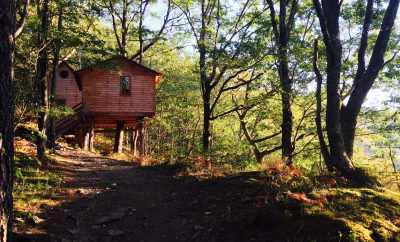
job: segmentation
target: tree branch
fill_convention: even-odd
[[[280,34],[278,28],[276,16],[276,12],[274,6],[273,0],[266,0],[266,1],[268,5],[270,10],[270,14],[271,22],[273,29],[275,37],[275,39],[279,39]]]
[[[373,13],[373,0],[368,0],[367,6],[365,12],[364,22],[363,25],[361,38],[358,53],[358,64],[356,76],[355,78],[356,82],[358,82],[365,71],[365,59],[366,51],[368,47],[368,37],[370,26],[372,21]]]
[[[21,34],[24,27],[25,26],[28,15],[28,9],[30,2],[30,0],[25,0],[25,1],[24,5],[23,10],[20,16],[20,19],[17,24],[16,29],[14,36],[16,38]]]
[[[326,142],[324,136],[322,127],[321,114],[322,109],[321,92],[322,83],[323,79],[319,69],[318,66],[318,40],[315,40],[314,44],[313,59],[313,69],[316,76],[317,87],[315,97],[316,95],[316,112],[315,121],[320,148],[320,151],[324,160],[325,164],[327,164],[328,169],[331,170],[332,168],[330,160],[330,153]]]

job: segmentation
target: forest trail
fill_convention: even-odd
[[[235,241],[252,240],[245,227],[247,223],[254,228],[252,220],[257,212],[252,197],[263,190],[260,183],[250,181],[256,179],[247,177],[237,177],[205,179],[201,180],[191,176],[179,176],[176,169],[168,167],[140,167],[131,163],[114,160],[99,156],[80,153],[76,151],[59,151],[57,156],[63,161],[51,167],[63,177],[60,197],[67,199],[58,206],[46,208],[39,216],[43,221],[35,225],[34,233],[30,232],[18,236],[17,241],[141,241]],[[246,214],[247,219],[240,218],[241,213]],[[254,216],[248,215],[254,212]]]

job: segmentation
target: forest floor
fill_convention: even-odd
[[[46,169],[61,178],[59,183],[50,184],[43,195],[34,201],[27,197],[28,191],[16,193],[16,241],[120,241],[156,242],[161,241],[342,241],[350,240],[359,241],[395,241],[400,240],[400,194],[368,189],[346,189],[338,191],[334,189],[323,189],[313,195],[297,191],[305,188],[302,179],[290,179],[290,188],[284,188],[277,183],[285,183],[289,179],[268,176],[264,173],[256,172],[241,173],[215,177],[189,175],[178,166],[165,166],[141,167],[135,163],[115,160],[102,156],[69,149],[64,149],[52,157],[52,161]],[[335,200],[335,206],[329,206]],[[370,206],[371,210],[363,209]]]

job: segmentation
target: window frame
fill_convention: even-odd
[[[127,75],[121,75],[120,78],[120,84],[119,82],[120,90],[120,95],[123,96],[131,96],[132,83],[132,79],[131,76]],[[127,78],[128,80],[128,89],[124,90],[123,85],[124,78]]]
[[[70,75],[69,71],[65,69],[61,69],[60,71],[59,69],[59,76],[63,79],[68,79]]]

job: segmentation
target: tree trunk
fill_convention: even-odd
[[[61,35],[63,23],[63,7],[60,2],[60,4],[58,7],[58,25],[57,30],[59,34],[58,38],[55,40],[55,44],[53,54],[54,52],[53,69],[51,82],[50,101],[50,107],[55,108],[56,85],[57,69],[60,57],[61,41],[60,37],[61,39],[62,33]],[[49,126],[47,135],[48,137],[48,145],[51,150],[54,151],[55,145],[55,138],[56,136],[55,131],[55,117],[50,117],[49,122]]]
[[[14,117],[14,100],[13,77],[13,57],[15,45],[14,37],[15,29],[15,12],[16,4],[14,0],[0,0],[0,21],[1,25],[0,30],[0,107],[0,140],[2,149],[0,151],[0,238],[0,242],[4,242],[11,239],[13,219],[13,198],[12,194],[13,186],[13,168],[14,146],[13,142],[14,138],[14,125],[13,121]]]
[[[138,32],[139,42],[139,63],[142,64],[143,58],[143,52],[144,42],[143,37],[144,33],[143,28],[143,15],[144,13],[143,6],[144,8],[143,4],[144,4],[143,0],[140,0],[140,7],[139,24]]]
[[[211,133],[210,129],[211,125],[211,119],[210,100],[210,96],[206,94],[206,95],[203,96],[203,132],[202,141],[203,151],[205,154],[209,153],[210,147],[210,143]]]
[[[127,51],[126,49],[128,33],[127,21],[128,7],[128,2],[129,1],[125,0],[123,2],[123,10],[121,24],[122,29],[121,32],[121,49],[120,51],[122,56],[126,57],[127,55]]]
[[[341,126],[341,100],[339,92],[339,87],[342,63],[341,61],[342,55],[342,47],[340,39],[339,19],[340,11],[340,5],[339,1],[322,1],[322,6],[319,0],[314,0],[314,4],[320,23],[321,29],[323,33],[324,42],[326,47],[327,65],[327,104],[326,117],[327,133],[329,142],[330,154],[333,164],[333,166],[349,179],[353,178],[354,170],[352,163],[348,156],[347,157]]]
[[[137,156],[137,135],[138,133],[136,129],[132,129],[131,133],[130,131],[131,141],[131,153],[136,156]]]
[[[326,47],[327,61],[327,114],[326,119],[331,158],[334,163],[334,167],[341,172],[341,174],[352,180],[359,182],[369,183],[371,180],[361,174],[356,173],[351,160],[353,150],[355,131],[358,116],[365,98],[372,86],[379,72],[384,67],[384,57],[399,5],[399,0],[390,0],[383,19],[378,36],[373,49],[367,69],[365,71],[365,55],[368,44],[368,30],[372,17],[372,1],[369,1],[367,5],[362,34],[358,55],[358,68],[356,77],[353,82],[352,91],[346,106],[342,107],[339,92],[339,87],[341,68],[342,48],[340,38],[339,22],[341,1],[314,0],[314,6],[318,16],[324,41]]]
[[[292,159],[293,153],[292,137],[293,117],[291,109],[292,84],[289,78],[288,73],[287,62],[283,61],[280,68],[281,75],[282,93],[282,125],[281,123],[282,131],[282,159],[287,165],[291,165],[293,161]]]
[[[281,84],[282,92],[281,96],[282,100],[282,125],[281,123],[282,131],[282,159],[287,165],[291,165],[293,161],[292,160],[293,147],[292,144],[292,137],[293,117],[291,109],[292,95],[292,81],[289,76],[288,57],[288,50],[287,52],[288,44],[289,32],[286,22],[286,7],[284,1],[280,1],[281,9],[280,7],[279,46],[279,75]]]
[[[203,127],[202,144],[203,154],[208,155],[210,150],[210,146],[211,130],[210,132],[211,124],[211,117],[212,113],[211,106],[211,93],[212,87],[209,79],[207,73],[207,67],[206,63],[207,55],[206,43],[207,35],[207,20],[206,22],[207,14],[205,8],[205,1],[201,1],[201,26],[198,43],[199,55],[200,80],[201,86],[202,95],[203,103]]]
[[[294,147],[292,141],[293,117],[291,108],[292,98],[292,90],[293,82],[289,75],[288,48],[289,37],[292,27],[293,29],[295,15],[297,11],[297,6],[298,2],[295,0],[291,2],[291,7],[287,18],[287,8],[290,1],[284,0],[279,0],[279,26],[276,18],[276,14],[273,0],[266,0],[268,6],[269,4],[271,21],[275,38],[276,45],[278,48],[278,72],[282,91],[281,95],[282,107],[282,124],[281,122],[282,136],[281,140],[282,146],[282,159],[285,164],[290,165],[293,163],[293,155]]]
[[[348,112],[346,107],[343,107],[341,111],[341,127],[344,141],[345,149],[346,153],[350,160],[353,156],[354,142],[356,129],[358,112],[357,113],[356,117],[355,117]]]
[[[357,122],[357,118],[360,112],[365,99],[368,93],[375,81],[380,71],[384,66],[384,58],[397,13],[399,6],[399,0],[390,0],[380,27],[380,31],[374,46],[367,69],[362,68],[355,79],[353,86],[354,87],[347,104],[341,111],[341,118],[342,130],[345,143],[345,148],[348,156],[352,159],[355,134]],[[363,61],[365,53],[358,57]],[[364,25],[369,26],[368,22]],[[366,32],[368,35],[368,28]],[[368,38],[364,41],[367,42]]]
[[[114,147],[113,151],[116,153],[122,153],[123,143],[124,131],[123,133],[124,126],[124,122],[122,121],[118,121],[117,124],[115,135]]]
[[[353,167],[351,161],[347,155],[346,152],[341,126],[341,117],[340,113],[341,107],[341,101],[339,91],[338,93],[341,73],[341,68],[342,46],[340,42],[339,21],[338,15],[339,16],[340,9],[339,5],[331,8],[328,17],[331,21],[328,24],[331,30],[330,48],[327,48],[327,105],[326,118],[328,139],[329,141],[331,158],[335,163],[335,167],[344,175],[350,177],[353,171]]]
[[[48,0],[44,0],[43,5],[40,11],[41,22],[41,26],[38,35],[38,48],[40,49],[39,54],[37,65],[36,74],[36,82],[38,94],[39,112],[38,123],[38,127],[40,135],[38,138],[36,143],[37,147],[37,155],[39,159],[43,159],[45,155],[46,141],[47,141],[46,132],[49,105],[48,100],[48,84],[47,80],[48,62],[47,43],[48,39],[49,21],[49,4]]]
[[[143,137],[143,155],[147,155],[149,151],[148,136],[148,130],[146,124],[144,123],[142,131]]]
[[[320,151],[322,155],[324,162],[326,165],[329,171],[333,171],[333,164],[332,164],[330,155],[328,147],[325,141],[324,133],[323,133],[321,113],[322,111],[322,104],[321,95],[322,83],[323,79],[318,67],[318,42],[316,39],[314,43],[313,62],[313,69],[316,76],[317,87],[315,96],[316,98],[316,112],[315,121],[317,132],[320,147]]]

